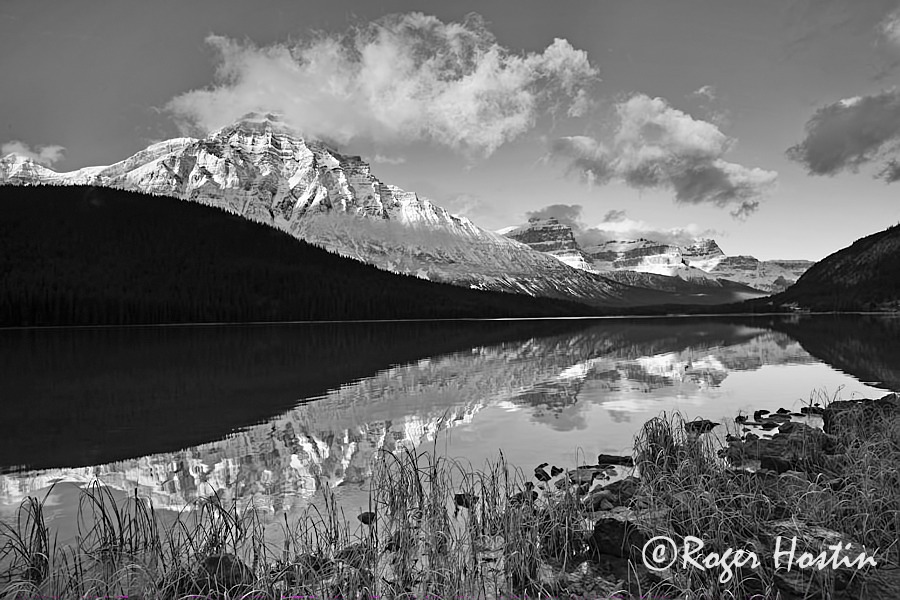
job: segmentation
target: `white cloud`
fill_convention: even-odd
[[[717,233],[713,230],[703,229],[694,224],[675,228],[661,228],[643,221],[629,218],[625,210],[608,210],[600,224],[590,226],[582,220],[583,206],[577,205],[553,204],[525,214],[530,219],[541,219],[554,218],[560,223],[570,227],[576,240],[581,247],[585,248],[601,244],[609,241],[647,239],[661,243],[682,245],[689,244],[700,238],[709,237]]]
[[[571,227],[577,233],[583,226],[581,219],[581,215],[583,207],[580,205],[553,204],[535,211],[526,212],[526,216],[529,220],[533,219],[540,220],[551,218],[555,218],[558,222]]]
[[[11,153],[15,153],[31,159],[38,163],[48,167],[62,159],[65,151],[64,147],[58,145],[36,146],[32,149],[28,144],[18,140],[12,140],[0,146],[0,156],[5,156]]]
[[[856,96],[843,99],[838,102],[842,107],[849,108],[854,106],[864,99],[860,96]]]
[[[541,53],[516,54],[499,45],[476,14],[459,23],[445,23],[422,12],[388,16],[340,35],[325,35],[298,44],[261,47],[215,35],[206,39],[218,52],[221,59],[213,86],[188,92],[171,100],[166,106],[184,126],[210,130],[227,124],[250,112],[278,112],[303,134],[344,143],[358,137],[387,141],[428,140],[467,153],[489,155],[498,147],[529,130],[543,112],[565,109],[568,114],[581,115],[589,104],[586,91],[598,78],[585,53],[572,47],[566,40],[557,39]]]
[[[617,124],[615,133],[607,144],[586,136],[575,136],[558,139],[552,144],[551,155],[567,162],[570,171],[577,173],[591,185],[603,184],[615,180],[636,188],[672,189],[676,202],[696,204],[707,203],[722,207],[731,207],[734,217],[746,217],[757,209],[760,200],[775,184],[778,173],[757,168],[748,168],[723,159],[736,141],[721,132],[716,125],[693,117],[669,106],[665,100],[638,94],[616,105]]]
[[[577,237],[578,241],[585,247],[596,245],[609,241],[617,241],[645,239],[661,243],[677,245],[685,245],[690,244],[701,238],[709,238],[716,234],[714,230],[702,228],[695,224],[690,224],[684,227],[666,228],[661,228],[642,220],[629,219],[625,211],[609,211],[602,222],[596,225],[584,228]]]

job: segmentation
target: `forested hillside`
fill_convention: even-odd
[[[574,303],[509,294],[477,291],[389,273],[324,251],[271,228],[219,210],[171,198],[88,186],[0,186],[0,326],[176,323],[296,320],[456,318],[588,315],[592,309]]]
[[[865,237],[825,258],[814,265],[792,286],[784,292],[768,299],[779,307],[792,304],[816,311],[900,311],[900,226],[896,225],[885,230]]]

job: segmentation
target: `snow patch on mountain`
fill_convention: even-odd
[[[775,293],[783,290],[796,281],[813,263],[809,261],[760,261],[752,257],[728,257],[713,239],[699,239],[690,244],[680,245],[658,242],[644,238],[616,240],[584,247],[578,246],[571,228],[553,219],[531,219],[527,225],[503,229],[506,235],[553,256],[571,266],[602,274],[617,281],[659,289],[673,289],[671,282],[634,275],[626,276],[613,274],[628,272],[671,277],[703,285],[714,285],[721,280],[742,284],[767,293]]]

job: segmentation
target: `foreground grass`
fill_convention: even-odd
[[[284,541],[278,548],[266,542],[264,519],[250,507],[242,511],[211,498],[199,500],[182,513],[173,527],[162,527],[150,504],[137,496],[118,504],[109,489],[97,482],[83,490],[78,513],[78,534],[75,546],[57,547],[43,516],[42,502],[30,497],[19,508],[17,523],[0,531],[0,598],[90,597],[169,598],[205,597],[232,598],[340,597],[489,598],[512,595],[547,596],[559,592],[541,573],[549,568],[565,570],[574,557],[583,554],[582,507],[576,496],[539,484],[533,498],[521,472],[510,468],[501,460],[478,472],[430,452],[405,451],[397,455],[383,452],[374,470],[370,512],[362,515],[367,524],[345,517],[327,491],[324,507],[308,509],[303,519],[281,525]]]
[[[795,462],[782,473],[760,469],[753,472],[734,469],[719,457],[729,455],[729,451],[704,438],[693,440],[684,433],[680,416],[656,418],[645,424],[634,448],[642,469],[641,489],[632,506],[640,511],[637,518],[647,535],[663,535],[679,542],[692,535],[706,543],[699,556],[714,552],[722,556],[727,549],[745,549],[759,555],[758,568],[735,568],[732,580],[722,583],[722,569],[673,568],[655,589],[687,598],[900,598],[900,579],[896,572],[900,557],[900,410],[874,411],[864,403],[832,413],[825,398],[826,433],[804,429],[787,444]],[[854,557],[863,550],[876,557],[880,570],[867,573],[854,569],[788,570],[775,567],[774,553],[776,538],[798,538],[798,550],[818,554],[831,543],[853,543],[846,555]],[[829,455],[820,450],[824,439],[834,450]],[[743,441],[729,434],[733,446]]]
[[[639,475],[630,494],[614,495],[602,486],[609,470],[597,464],[571,471],[538,467],[532,480],[501,460],[477,471],[431,452],[382,453],[377,460],[371,485],[370,510],[361,520],[345,518],[331,496],[294,524],[282,523],[282,541],[277,547],[267,540],[265,519],[251,507],[243,510],[209,499],[198,500],[171,525],[164,527],[148,502],[136,496],[117,504],[109,489],[96,482],[83,491],[78,513],[78,536],[74,546],[58,546],[44,519],[42,502],[30,497],[20,506],[17,522],[0,530],[0,598],[289,598],[497,598],[501,597],[680,598],[894,598],[900,591],[900,580],[883,581],[888,566],[900,564],[900,412],[875,417],[861,405],[832,420],[830,436],[837,452],[821,457],[812,443],[798,451],[810,455],[782,473],[737,471],[712,437],[686,435],[680,415],[649,420],[636,440],[634,456]],[[679,543],[690,535],[705,541],[704,553],[740,548],[755,551],[762,560],[757,568],[734,568],[734,576],[723,583],[721,569],[673,568],[654,573],[646,569],[639,554],[644,540],[663,535]],[[877,553],[878,572],[827,569],[801,573],[776,570],[771,559],[775,535],[797,536],[810,548],[836,537]],[[621,544],[603,546],[601,523],[624,522]],[[893,595],[877,595],[886,585]]]

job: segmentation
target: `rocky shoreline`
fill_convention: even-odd
[[[609,573],[608,593],[637,598],[649,588],[661,598],[704,597],[754,597],[790,600],[813,598],[844,599],[894,599],[900,591],[898,539],[898,497],[896,462],[900,445],[900,395],[891,394],[875,400],[836,401],[825,407],[808,407],[802,416],[821,416],[821,428],[793,420],[774,419],[778,427],[764,427],[771,422],[762,415],[763,436],[744,426],[739,435],[726,434],[724,448],[679,434],[679,423],[661,419],[648,423],[636,445],[637,474],[589,492],[594,527],[587,540],[599,573]],[[675,554],[675,562],[666,569],[651,569],[650,540],[659,535],[667,541],[666,563]],[[755,564],[726,565],[741,553],[755,555]],[[822,564],[808,558],[805,564],[796,564],[805,553],[816,559],[824,555]],[[855,560],[861,556],[871,558],[861,569]],[[612,590],[617,587],[627,589],[627,595]],[[736,424],[745,426],[748,421],[739,417]],[[881,515],[868,512],[881,507]]]

